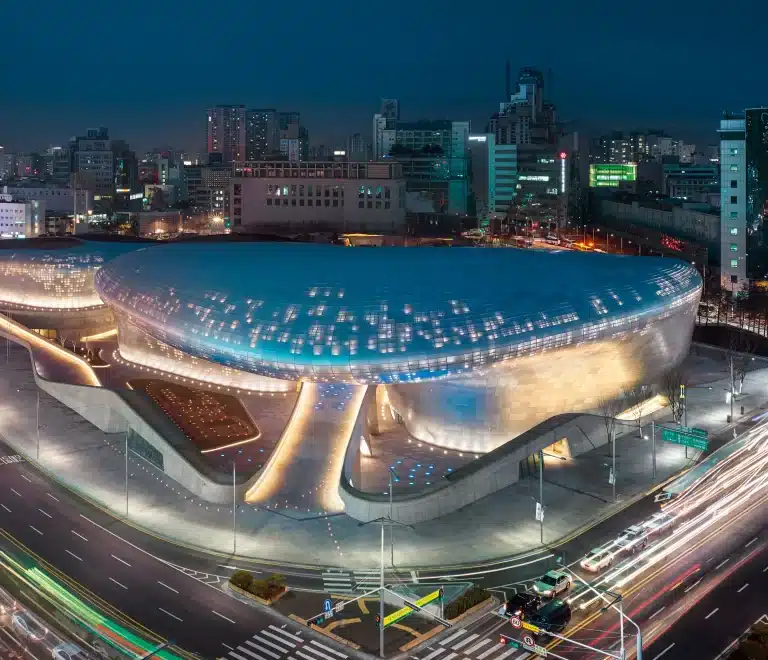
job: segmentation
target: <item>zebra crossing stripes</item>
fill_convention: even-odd
[[[0,456],[0,465],[10,464],[22,462],[25,460],[21,455],[16,454],[14,455],[10,455]]]
[[[355,587],[357,591],[366,592],[378,588],[380,585],[381,575],[379,571],[355,571],[354,576],[356,583]]]
[[[532,656],[530,652],[510,647],[503,650],[505,645],[498,642],[498,637],[489,637],[481,638],[479,634],[470,634],[467,630],[462,628],[440,641],[440,646],[420,660],[453,660],[459,656],[463,656],[459,660],[506,660],[524,660]],[[490,644],[494,644],[489,648],[485,648]],[[450,651],[447,655],[445,651]],[[474,654],[481,651],[478,655]]]
[[[348,660],[347,655],[315,640],[306,640],[299,636],[301,632],[293,633],[273,625],[267,627],[257,632],[250,638],[234,649],[230,648],[227,657],[233,660]]]
[[[344,593],[353,591],[353,574],[347,571],[329,569],[322,573],[323,586],[326,591],[333,593]]]

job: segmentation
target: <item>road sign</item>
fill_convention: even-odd
[[[528,634],[527,634],[522,637],[523,644],[524,644],[530,647],[534,647],[535,646],[535,642],[532,636]]]
[[[708,434],[706,430],[690,427],[682,427],[679,429],[662,429],[662,440],[668,442],[706,451],[708,447]]]
[[[335,604],[334,608],[334,612],[336,613],[340,613],[343,611],[344,607],[344,603],[343,601],[339,601]]]
[[[519,618],[515,617],[511,617],[510,620],[511,625],[516,628],[520,628],[522,624],[521,620]]]
[[[609,484],[612,485],[615,483],[615,475],[613,469],[610,469],[609,472]]]
[[[547,655],[547,649],[538,645],[534,645],[534,652],[544,657],[548,656]]]
[[[543,521],[544,517],[544,509],[540,502],[536,502],[536,506],[535,519],[537,521]]]
[[[328,613],[332,611],[333,607],[332,605],[332,601],[329,599],[325,599],[324,602],[324,612]]]
[[[532,624],[531,624],[524,621],[522,623],[522,628],[523,628],[530,631],[534,633],[538,633],[540,632],[540,628]]]

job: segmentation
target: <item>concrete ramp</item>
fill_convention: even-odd
[[[304,383],[292,415],[279,443],[269,460],[245,495],[245,502],[294,517],[304,517],[326,513],[337,513],[344,510],[344,504],[339,495],[339,486],[347,449],[367,388],[360,385]]]

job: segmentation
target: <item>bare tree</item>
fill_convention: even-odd
[[[659,384],[660,393],[664,395],[668,401],[670,410],[672,414],[674,423],[680,424],[683,416],[684,402],[681,398],[681,386],[685,385],[688,376],[680,366],[665,373]]]
[[[726,352],[727,366],[733,373],[733,385],[734,395],[740,395],[743,389],[743,385],[753,354],[757,348],[757,338],[750,333],[741,331],[731,330],[728,339],[728,347]]]
[[[652,388],[647,385],[642,385],[638,384],[623,391],[625,399],[629,406],[629,413],[637,425],[640,437],[642,437],[642,420],[648,408],[647,403],[652,394]]]
[[[598,400],[598,408],[602,416],[605,425],[607,441],[612,451],[611,438],[616,426],[616,417],[622,411],[623,403],[618,397],[600,397]]]

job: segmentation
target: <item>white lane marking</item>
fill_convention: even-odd
[[[653,658],[653,660],[657,660],[667,653],[669,651],[675,646],[675,643],[672,643],[666,648]]]
[[[43,535],[43,533],[39,530],[33,526],[32,525],[28,526],[34,531],[40,535]]]
[[[719,564],[715,567],[715,571],[719,569],[727,563],[730,559],[731,558],[727,558],[724,560]]]
[[[741,592],[749,586],[749,583],[745,583],[742,587],[737,590],[737,593],[739,593]]]
[[[42,514],[46,516],[50,519],[52,519],[52,515],[51,515],[43,510],[39,508],[38,509]]]
[[[265,630],[260,633],[267,636],[283,644],[290,646],[291,648],[295,648],[296,645]],[[301,641],[303,640],[298,640]]]
[[[281,653],[285,653],[289,650],[262,638],[258,634],[254,634],[252,639],[258,640],[262,644],[264,644],[280,652]],[[271,653],[265,649],[263,650],[271,655]],[[256,648],[261,648],[260,646]]]
[[[662,607],[649,616],[649,620],[653,618],[664,610],[666,606],[662,606]]]
[[[443,658],[443,660],[451,660],[459,655],[458,653],[453,652]]]
[[[65,553],[66,552],[75,558],[80,561],[83,561],[82,558],[81,558],[69,550],[67,549],[65,549]]]
[[[768,572],[768,566],[766,566],[762,571],[763,573]]]
[[[254,658],[258,660],[266,660],[266,659],[251,651],[247,649],[242,646],[238,646],[237,650],[247,654]]]
[[[303,653],[299,650],[294,653],[305,660],[317,660],[317,658]],[[328,656],[319,651],[315,650],[313,651],[322,657],[330,660],[332,656]],[[307,648],[304,650],[313,650],[308,648]]]
[[[305,646],[303,650],[314,653],[318,656],[327,660],[336,660],[331,656],[326,654],[321,651],[310,646]],[[313,656],[309,656],[307,660],[317,660]],[[298,650],[297,655],[301,653]]]
[[[27,476],[23,474],[19,475],[30,483],[32,483],[32,480],[27,477]]]
[[[271,624],[270,623],[269,628],[295,641],[301,643],[305,641],[302,638],[292,634],[282,629],[278,628]]]
[[[163,586],[167,589],[173,592],[178,594],[179,592],[175,589],[160,581],[157,583]]]
[[[211,610],[213,613],[221,618],[226,620],[230,622],[231,623],[235,624],[236,622],[229,618],[219,613],[214,610]]]
[[[127,587],[113,578],[109,576],[109,580],[126,590],[127,590]]]
[[[468,644],[479,637],[479,634],[473,633],[464,639],[453,646],[452,645],[452,650],[459,650],[464,646]]]
[[[485,651],[481,654],[478,657],[479,660],[482,660],[489,655],[502,648],[503,648],[504,644],[498,643],[496,645]]]
[[[755,537],[744,546],[746,548],[748,547],[758,540],[758,537]]]
[[[432,660],[447,650],[444,648],[438,648],[438,649],[434,651],[422,659],[423,660]]]
[[[241,655],[240,655],[233,650],[234,651],[230,651],[229,655],[237,659],[238,660],[249,660],[249,659]]]
[[[124,560],[118,557],[113,554],[111,554],[111,557],[129,567],[131,567],[131,564],[130,564]]]
[[[88,540],[88,539],[76,531],[75,530],[71,530],[72,533],[81,539],[87,542]]]
[[[11,511],[6,505],[2,504],[0,504],[0,506],[8,512],[10,513]]]
[[[230,650],[234,650],[234,647],[232,647],[227,644],[222,642],[222,645],[226,648]]]
[[[278,660],[281,656],[276,654],[272,651],[268,650],[262,646],[261,646],[250,640],[246,640],[245,643],[261,652],[266,654]],[[264,640],[257,638],[260,642],[264,643]],[[286,650],[282,650],[282,653],[286,653]]]
[[[325,645],[321,643],[314,640],[311,640],[310,644],[320,647],[333,654],[342,658],[347,658],[348,656]],[[309,646],[304,648],[310,648]]]
[[[511,647],[499,655],[492,659],[493,660],[502,660],[513,653],[515,653],[518,649]]]
[[[687,593],[701,582],[702,578],[701,578],[694,583],[684,590],[684,593]]]
[[[440,644],[442,645],[446,645],[455,639],[456,639],[467,632],[465,629],[461,629],[446,639],[441,641]]]
[[[15,494],[20,497],[22,497],[22,495],[17,491],[13,488],[10,488],[11,491]]]
[[[162,608],[158,608],[158,609],[166,614],[171,617],[181,622],[184,620]]]
[[[705,620],[707,620],[717,612],[719,611],[719,608],[716,608],[710,612],[706,617],[705,615]]]
[[[480,642],[465,650],[465,654],[469,654],[473,653],[477,650],[490,643],[493,640],[487,638],[480,641]]]
[[[48,497],[49,497],[54,500],[58,502],[60,502],[60,500],[51,494],[50,493],[46,493]]]

